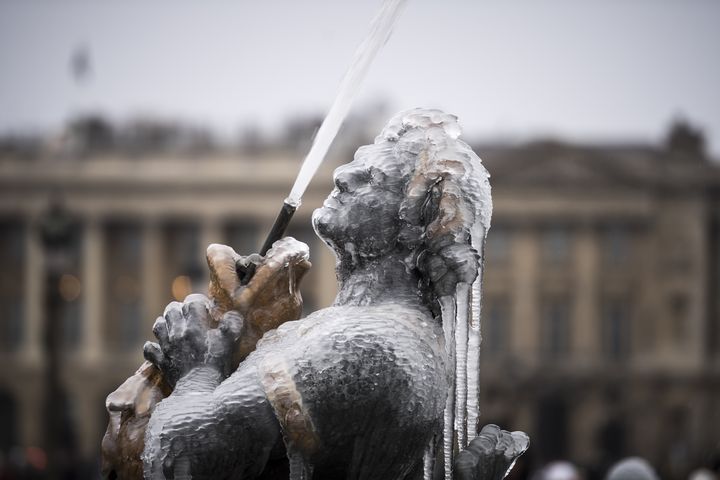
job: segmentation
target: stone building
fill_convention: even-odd
[[[584,147],[542,141],[511,149],[479,149],[492,175],[494,205],[493,226],[488,238],[484,287],[482,375],[484,418],[529,432],[534,446],[530,460],[537,466],[553,459],[573,459],[592,477],[604,472],[610,462],[630,454],[644,456],[657,466],[663,478],[685,478],[692,467],[714,461],[720,449],[720,342],[718,291],[720,241],[718,237],[720,170],[703,157],[698,144],[677,133],[688,127],[678,125],[663,148],[627,145]]]
[[[483,420],[530,432],[533,441],[532,466],[560,458],[572,459],[592,473],[620,455],[641,454],[676,478],[717,451],[720,424],[720,301],[717,294],[720,277],[720,173],[701,153],[691,131],[677,133],[663,148],[630,145],[586,147],[547,142],[513,147],[481,146],[477,148],[492,176],[495,211],[487,246],[482,356]],[[17,149],[0,151],[0,449],[7,453],[14,445],[43,447],[47,441],[43,405],[53,364],[65,401],[56,402],[67,422],[67,439],[85,459],[95,457],[106,421],[104,397],[140,365],[142,345],[166,303],[207,285],[203,251],[210,242],[228,243],[241,253],[257,250],[299,168],[299,154],[279,149],[255,148],[247,152],[187,148],[135,154],[86,141],[81,148],[68,152],[48,147],[32,154]],[[313,235],[309,217],[331,189],[331,170],[349,155],[347,149],[333,157],[313,181],[289,233],[310,244],[313,269],[303,283],[307,311],[328,305],[335,296],[334,258]],[[53,254],[43,242],[43,234],[53,220],[51,205],[59,205],[70,231],[63,239],[61,271],[53,271]],[[92,125],[92,138],[107,139],[102,125]],[[51,351],[43,333],[54,327]]]

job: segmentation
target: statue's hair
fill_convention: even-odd
[[[456,117],[437,110],[425,109],[415,109],[399,113],[390,121],[376,141],[394,143],[394,155],[414,164],[399,213],[401,224],[399,242],[410,247],[413,252],[407,262],[419,270],[432,299],[454,294],[456,285],[461,282],[471,284],[478,275],[480,267],[479,259],[485,236],[489,228],[492,208],[488,175],[479,158],[466,143],[458,139],[460,132]]]

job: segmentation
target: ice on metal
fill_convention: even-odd
[[[229,318],[217,328],[208,326],[209,300],[190,296],[184,304],[171,304],[154,329],[160,345],[154,358],[178,387],[151,415],[144,455],[146,474],[159,478],[190,472],[195,479],[231,477],[232,471],[248,479],[259,474],[282,438],[294,479],[315,478],[400,479],[422,470],[426,478],[433,474],[435,457],[443,460],[445,479],[458,478],[453,471],[456,450],[473,479],[486,460],[464,454],[493,440],[505,459],[518,440],[494,431],[471,441],[477,422],[477,360],[479,341],[479,284],[484,236],[490,224],[491,204],[487,172],[469,146],[460,140],[457,118],[437,110],[415,109],[397,114],[372,144],[359,148],[353,161],[335,170],[335,187],[323,206],[313,213],[313,228],[336,255],[340,289],[333,306],[268,331],[234,373],[226,372],[233,339],[244,334],[242,322]],[[433,456],[435,446],[443,450]]]

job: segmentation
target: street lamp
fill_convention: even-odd
[[[74,437],[68,411],[68,400],[61,382],[61,369],[60,339],[62,335],[62,315],[64,298],[61,293],[60,285],[63,274],[70,270],[72,259],[70,249],[73,236],[73,228],[76,224],[75,220],[59,200],[52,200],[49,209],[40,221],[40,231],[45,254],[45,266],[46,278],[43,346],[45,357],[45,393],[43,407],[45,431],[45,446],[48,458],[48,479],[60,478],[63,472],[63,453],[69,453],[71,462],[75,452]]]

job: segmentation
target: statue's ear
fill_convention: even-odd
[[[460,188],[451,178],[439,177],[428,190],[423,210],[426,239],[426,243],[432,250],[439,250],[454,244],[470,244],[470,230],[474,221],[472,209],[468,206]]]
[[[450,175],[438,175],[429,179],[413,178],[413,190],[409,191],[408,200],[415,200],[405,209],[406,221],[414,220],[419,230],[416,235],[420,253],[416,264],[432,288],[438,296],[454,294],[456,285],[460,282],[473,283],[478,271],[478,253],[473,247],[471,239],[471,231],[474,220],[474,211],[463,196],[460,188]]]
[[[435,181],[430,184],[425,197],[420,208],[420,220],[425,229],[439,216],[440,199],[442,194],[442,186],[443,178],[439,176]]]

